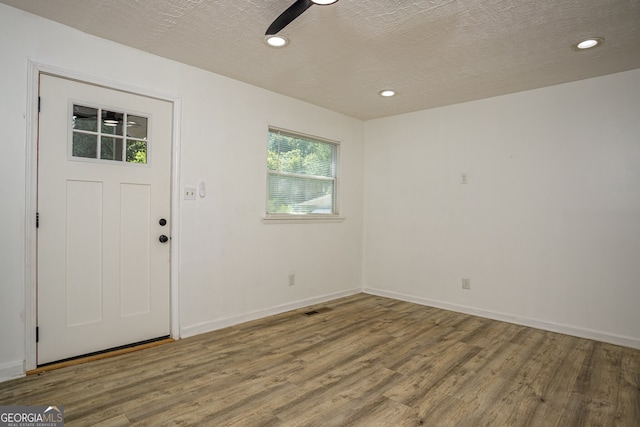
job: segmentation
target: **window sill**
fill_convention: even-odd
[[[267,215],[261,218],[262,222],[266,224],[278,224],[301,223],[337,223],[345,221],[346,218],[336,215],[297,215],[294,214],[290,215]]]

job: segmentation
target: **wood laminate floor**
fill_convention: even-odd
[[[6,382],[0,384],[0,405],[64,405],[65,426],[184,425],[209,426],[497,426],[640,426],[640,351],[622,347],[360,293],[321,305],[332,309],[310,316],[302,314],[310,309],[289,312],[145,350]]]

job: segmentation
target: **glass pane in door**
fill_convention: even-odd
[[[95,108],[87,107],[79,105],[73,105],[72,127],[74,130],[97,131],[97,122],[98,110]]]
[[[101,132],[105,134],[116,135],[123,135],[123,130],[124,114],[120,112],[109,111],[107,110],[102,110],[102,119]]]
[[[148,118],[134,115],[127,115],[127,137],[139,139],[147,139],[147,132]]]
[[[97,158],[97,135],[73,132],[72,151],[72,156],[77,157],[91,158],[93,159]]]
[[[101,154],[100,158],[106,160],[113,160],[122,161],[123,153],[123,138],[108,137],[104,136],[101,139]]]
[[[127,162],[136,163],[147,164],[147,145],[146,141],[139,141],[127,139],[127,149],[126,160]]]

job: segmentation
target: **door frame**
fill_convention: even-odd
[[[179,308],[179,232],[179,193],[181,98],[173,95],[141,88],[130,84],[81,73],[29,60],[28,65],[26,125],[26,173],[25,233],[25,372],[37,368],[37,350],[36,337],[37,315],[37,235],[36,228],[38,159],[37,154],[38,134],[39,130],[38,115],[39,78],[41,74],[47,74],[52,76],[130,93],[146,97],[158,99],[172,103],[173,116],[172,120],[171,178],[170,201],[171,216],[170,289],[170,333],[172,338],[180,339]]]

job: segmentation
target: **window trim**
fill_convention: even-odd
[[[345,221],[346,218],[337,214],[306,214],[302,215],[290,214],[266,214],[261,219],[262,222],[266,224],[276,224],[299,223],[337,223]]]
[[[309,213],[305,214],[291,213],[268,213],[267,210],[269,198],[269,180],[270,170],[266,166],[266,181],[265,214],[261,219],[264,224],[275,223],[283,224],[286,223],[334,223],[343,221],[347,219],[340,215],[340,188],[339,179],[341,166],[340,157],[340,141],[334,140],[274,126],[268,126],[267,139],[271,133],[281,133],[289,136],[302,138],[315,142],[330,144],[335,147],[333,162],[334,174],[333,178],[321,177],[316,178],[332,180],[334,184],[333,191],[333,197],[334,213],[318,214]],[[301,177],[313,177],[313,175],[300,174]],[[297,174],[289,174],[293,176]]]

